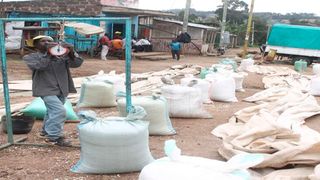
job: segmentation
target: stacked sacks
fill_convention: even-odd
[[[176,133],[173,127],[172,126],[171,121],[169,117],[168,106],[167,100],[165,98],[158,96],[153,95],[155,96],[146,96],[132,97],[132,104],[135,106],[140,106],[144,108],[147,113],[147,116],[141,120],[149,121],[149,134],[152,135],[171,135]],[[126,110],[126,98],[122,98],[117,101],[120,114],[120,116],[125,116],[127,115]]]
[[[212,116],[207,112],[203,109],[203,107],[201,97],[201,91],[197,88],[179,85],[168,85],[162,87],[161,90],[162,95],[167,99],[169,107],[169,113],[170,117],[191,118],[212,118]]]
[[[186,86],[193,86],[191,87],[199,88],[201,92],[201,99],[203,103],[210,103],[211,101],[209,97],[209,93],[210,83],[208,81],[201,79],[193,77],[193,75],[187,74],[184,79],[183,77],[181,80],[181,85]]]
[[[142,107],[133,107],[127,117],[110,117],[102,119],[96,117],[96,114],[92,111],[79,112],[79,116],[82,120],[78,127],[81,149],[81,154],[80,159],[77,164],[72,167],[71,171],[78,173],[121,173],[139,171],[145,166],[154,160],[150,152],[148,142],[149,135],[148,130],[148,122],[140,120],[146,117],[146,113]]]
[[[208,159],[200,157],[186,156],[181,155],[181,150],[177,148],[174,140],[170,140],[165,142],[165,154],[169,157],[165,157],[157,160],[144,167],[139,176],[139,180],[166,180],[170,179],[185,180],[208,180],[215,179],[238,180],[242,180],[253,179],[247,169],[256,165],[263,161],[263,156],[259,154],[243,154],[237,155],[232,158],[227,162],[215,160]]]

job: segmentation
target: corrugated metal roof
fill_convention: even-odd
[[[102,7],[102,11],[108,13],[122,14],[135,15],[154,16],[171,17],[175,16],[175,14],[168,12],[159,11],[143,9],[131,8],[127,7],[113,6],[107,5],[103,5]]]
[[[202,24],[188,23],[188,26],[198,28],[210,30],[217,30],[220,29],[215,27],[203,25]],[[183,25],[183,22],[181,21],[174,20],[168,19],[154,18],[154,20],[162,21],[171,23],[180,24],[178,25]]]

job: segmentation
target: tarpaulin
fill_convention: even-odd
[[[318,27],[304,26],[293,25],[281,24],[276,24],[272,26],[268,39],[268,45],[277,46],[296,48],[311,49],[313,49],[320,50],[320,28]]]

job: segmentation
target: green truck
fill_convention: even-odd
[[[274,24],[271,28],[268,37],[267,42],[265,47],[263,48],[266,54],[270,51],[276,51],[276,55],[280,57],[286,57],[292,60],[292,64],[296,61],[301,59],[307,61],[309,65],[315,60],[320,60],[320,27],[304,26],[297,25],[279,24]]]

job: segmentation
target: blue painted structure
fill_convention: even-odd
[[[128,113],[132,109],[131,93],[131,26],[132,22],[131,18],[69,18],[57,17],[55,18],[0,18],[0,42],[1,62],[3,85],[5,104],[6,115],[7,125],[8,143],[0,147],[0,149],[15,144],[19,144],[14,142],[13,138],[12,121],[11,117],[10,100],[8,83],[7,70],[7,61],[5,45],[4,26],[4,22],[13,21],[45,21],[43,22],[52,21],[102,21],[117,22],[122,21],[120,22],[125,22],[126,28],[125,39],[126,37],[126,49],[125,53],[126,65],[125,69],[126,73],[126,109]]]
[[[132,32],[132,36],[137,37],[138,37],[138,32],[139,20],[139,16],[137,15],[135,16],[131,16],[132,20],[132,24],[134,27],[134,31]],[[123,22],[111,22],[107,24],[106,25],[105,29],[106,29],[108,34],[109,34],[111,38],[113,38],[113,34],[115,30],[114,31],[114,27],[116,24],[120,24],[125,25],[125,23]],[[104,13],[103,16],[106,17],[115,17],[113,18],[120,17],[126,17],[126,16],[118,14],[108,13]],[[125,28],[124,27],[123,32],[125,32]]]

